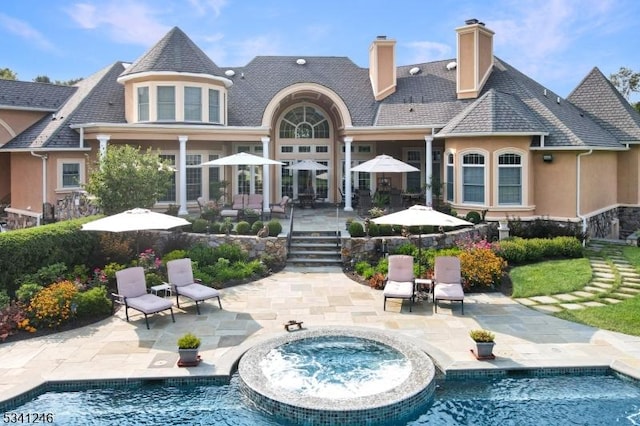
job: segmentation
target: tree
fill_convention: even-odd
[[[140,147],[135,148],[129,145],[109,146],[105,156],[96,165],[84,189],[97,198],[97,202],[104,213],[109,215],[122,212],[136,207],[145,208],[151,208],[165,192],[169,189],[173,172],[170,165],[149,149],[144,153]]]
[[[625,99],[629,100],[629,97],[632,92],[640,92],[640,73],[634,71],[630,69],[625,67],[621,67],[618,72],[610,75],[609,78],[611,82],[620,92],[625,98]]]
[[[16,73],[12,70],[8,68],[2,68],[4,69],[0,69],[0,79],[13,80],[17,80],[17,73]]]
[[[38,75],[37,77],[33,79],[34,82],[45,83],[51,83],[51,81],[49,77],[45,75]]]

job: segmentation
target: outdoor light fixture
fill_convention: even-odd
[[[543,154],[543,161],[548,163],[553,161],[553,155],[551,154]]]

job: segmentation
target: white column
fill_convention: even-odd
[[[433,181],[432,176],[433,172],[432,161],[432,150],[433,136],[425,136],[426,148],[425,146],[426,153],[425,157],[426,185],[425,203],[428,207],[433,205],[433,194],[432,185]]]
[[[186,177],[186,144],[189,136],[179,136],[179,158],[178,163],[179,185],[179,203],[180,205],[178,213],[180,215],[188,215],[187,202]]]
[[[101,165],[102,165],[102,160],[105,158],[107,149],[108,142],[110,139],[110,135],[99,134],[96,137],[99,142],[99,146],[98,159]]]
[[[263,167],[263,213],[270,213],[270,182],[269,165],[265,164]],[[263,137],[261,138],[263,149],[263,156],[265,159],[269,159],[269,147],[270,137]]]
[[[345,171],[344,169],[345,177],[345,187],[344,191],[345,197],[345,204],[344,211],[353,211],[352,202],[352,195],[351,168],[351,146],[353,141],[353,137],[344,137],[345,149]]]

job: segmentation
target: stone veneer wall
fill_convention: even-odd
[[[640,206],[622,206],[617,208],[620,227],[619,238],[624,239],[635,232],[640,230]]]
[[[455,246],[458,241],[467,240],[475,240],[489,237],[490,231],[490,225],[477,225],[472,228],[467,228],[449,232],[442,234],[423,234],[420,239],[418,235],[411,235],[410,237],[394,236],[368,237],[361,237],[355,238],[348,235],[343,235],[341,239],[342,249],[342,254],[341,258],[344,266],[350,266],[352,258],[356,262],[363,260],[375,261],[382,255],[382,245],[386,242],[388,254],[392,252],[398,247],[409,242],[417,246],[421,240],[422,249],[436,248],[441,249]]]

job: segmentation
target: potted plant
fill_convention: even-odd
[[[470,337],[476,342],[476,349],[475,354],[478,359],[491,359],[494,357],[492,353],[493,348],[495,344],[495,334],[487,330],[481,329],[474,329],[469,332]]]
[[[178,361],[180,365],[195,365],[199,361],[198,350],[201,343],[200,339],[192,333],[186,333],[178,339],[177,343],[178,345],[178,351],[180,357]]]

